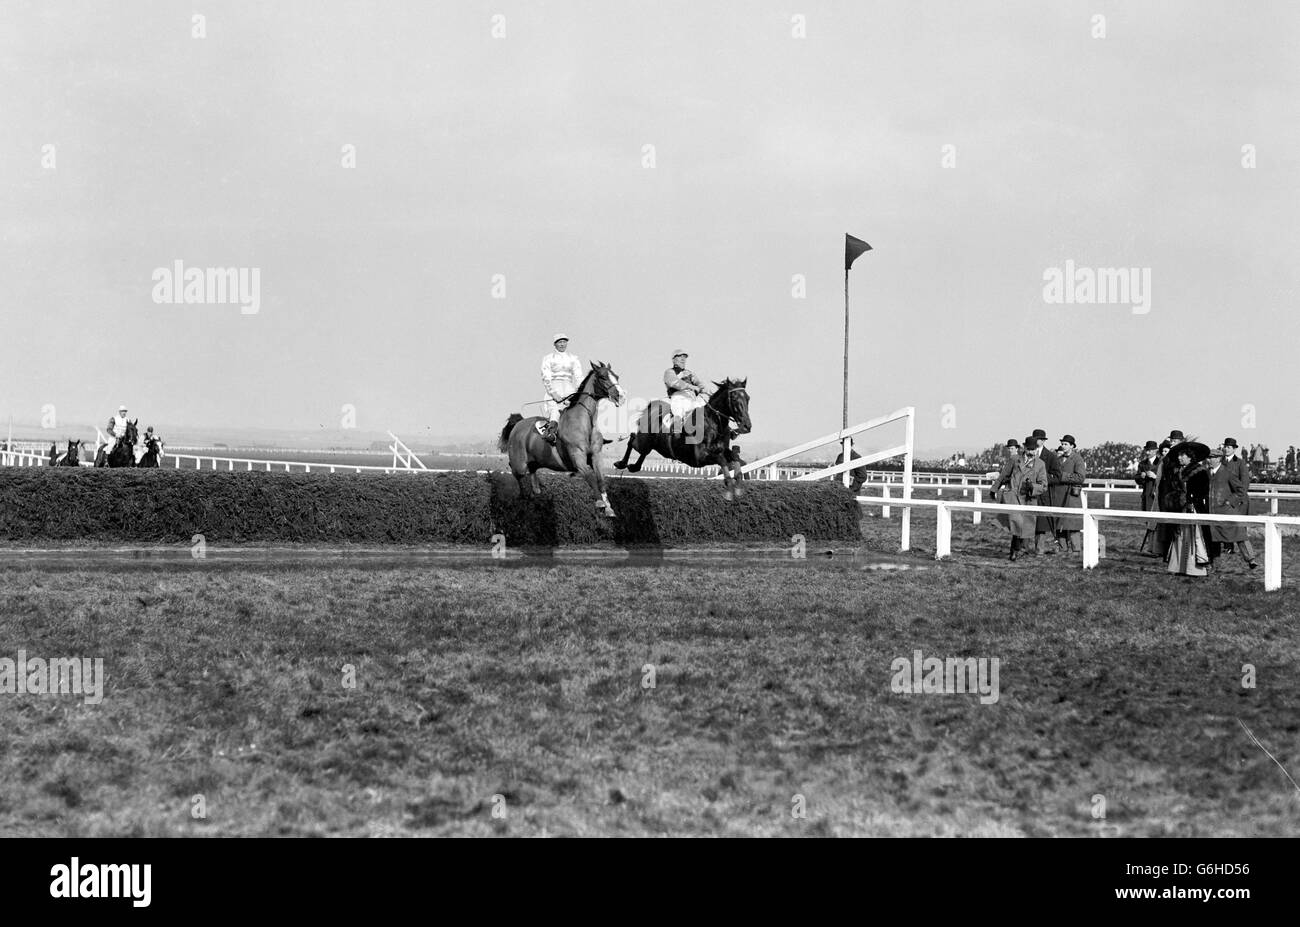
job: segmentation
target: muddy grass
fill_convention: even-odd
[[[919,513],[912,526],[916,552],[895,562],[926,570],[869,570],[847,558],[708,566],[503,565],[417,569],[255,566],[208,571],[203,564],[110,564],[42,570],[0,565],[0,656],[101,656],[107,676],[103,703],[91,706],[74,696],[0,695],[0,829],[4,834],[1024,835],[1293,835],[1300,831],[1300,799],[1280,769],[1246,737],[1240,720],[1300,779],[1300,676],[1297,672],[1297,558],[1287,551],[1285,590],[1265,595],[1260,577],[1237,565],[1208,581],[1171,577],[1135,551],[1142,533],[1108,532],[1108,560],[1085,574],[1072,557],[1006,564],[1003,537],[994,526],[955,525],[953,562],[933,563],[933,522]],[[909,695],[890,692],[891,662],[920,649],[925,655],[999,658],[1000,699],[983,705],[976,695]],[[898,521],[868,518],[865,533],[881,551],[897,544]],[[1246,663],[1255,667],[1256,688],[1241,686]],[[355,668],[355,689],[345,686],[345,664]]]

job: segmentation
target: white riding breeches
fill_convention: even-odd
[[[552,381],[549,391],[544,397],[545,403],[543,407],[543,413],[550,421],[558,422],[561,413],[567,406],[555,399],[555,396],[567,397],[576,391],[576,386],[570,381],[557,379]]]
[[[673,415],[679,419],[683,418],[693,410],[704,406],[708,401],[702,396],[697,394],[693,396],[685,393],[677,393],[668,398]]]

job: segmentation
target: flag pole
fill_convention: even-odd
[[[846,266],[844,278],[845,311],[844,334],[843,380],[843,403],[842,428],[847,430],[848,420],[848,372],[849,350],[849,271]]]

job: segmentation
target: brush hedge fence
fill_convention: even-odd
[[[787,543],[794,533],[811,540],[861,541],[859,505],[839,483],[745,483],[742,498],[726,502],[720,482],[697,479],[607,479],[608,498],[619,517],[612,520],[597,515],[589,488],[582,479],[544,472],[542,497],[522,500],[515,479],[507,473],[377,474],[57,468],[7,468],[0,471],[0,541],[89,540],[145,542],[188,542],[198,533],[210,542],[338,542],[487,545],[494,534],[504,534],[509,545],[680,545],[713,542],[769,541]]]

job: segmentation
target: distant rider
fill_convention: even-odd
[[[115,449],[120,440],[126,435],[127,425],[127,406],[123,403],[119,408],[117,415],[110,417],[107,424],[107,434],[111,440],[104,445],[104,451],[105,457],[109,456]]]
[[[545,391],[544,414],[548,420],[538,422],[536,426],[539,433],[551,444],[555,443],[560,414],[567,405],[564,400],[576,392],[582,377],[581,360],[575,355],[567,352],[568,336],[558,332],[553,340],[554,351],[545,355],[541,363],[541,373]]]

